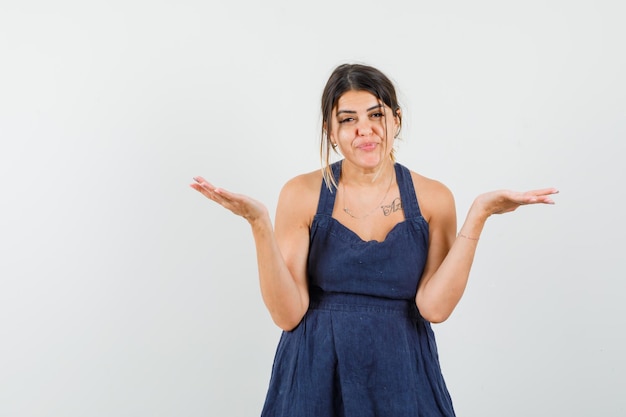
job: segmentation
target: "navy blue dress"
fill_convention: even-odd
[[[307,269],[310,295],[310,307],[300,323],[293,331],[283,332],[277,350],[262,417],[431,417],[454,416],[453,406],[441,373],[435,339],[430,324],[421,317],[415,304],[416,290],[426,261],[428,248],[428,224],[421,214],[409,170],[396,162],[395,167],[405,219],[394,227],[382,242],[366,241],[332,217],[335,196],[322,181],[318,208],[310,229],[310,249]],[[340,161],[332,166],[334,177],[339,180],[341,165]]]

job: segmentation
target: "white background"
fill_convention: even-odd
[[[279,333],[263,306],[258,289],[254,248],[248,225],[187,187],[194,175],[203,175],[218,185],[262,199],[273,213],[280,186],[292,176],[318,168],[319,100],[324,83],[336,64],[359,61],[378,67],[395,80],[406,116],[398,160],[416,171],[444,182],[455,193],[460,223],[476,194],[496,188],[526,189],[553,186],[560,188],[556,206],[524,207],[515,213],[492,218],[484,231],[466,295],[449,321],[436,327],[443,370],[459,416],[626,416],[625,268],[623,264],[626,234],[623,210],[626,148],[626,7],[622,1],[317,1],[211,2],[195,0],[161,1],[1,1],[0,13],[0,416],[255,416],[261,411]]]

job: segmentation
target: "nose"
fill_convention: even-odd
[[[358,136],[370,136],[373,132],[371,124],[369,120],[365,120],[367,121],[360,121],[358,125],[357,126],[357,132]]]

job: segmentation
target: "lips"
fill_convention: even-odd
[[[364,143],[357,146],[358,149],[365,151],[370,151],[375,150],[378,144],[377,142],[366,142],[368,143]]]

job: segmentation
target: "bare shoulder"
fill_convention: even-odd
[[[420,208],[425,219],[430,222],[433,215],[455,213],[455,206],[454,197],[451,191],[446,185],[441,182],[424,176],[411,170],[411,174]]]
[[[292,204],[310,204],[314,200],[317,202],[320,190],[322,178],[322,174],[320,170],[316,170],[308,173],[299,175],[286,182],[281,191],[281,199],[294,200]]]
[[[321,170],[318,170],[299,175],[286,182],[281,191],[278,203],[277,212],[277,216],[281,215],[289,217],[295,220],[293,216],[297,217],[301,221],[310,225],[310,223],[316,211],[319,199],[320,189],[323,180]]]

